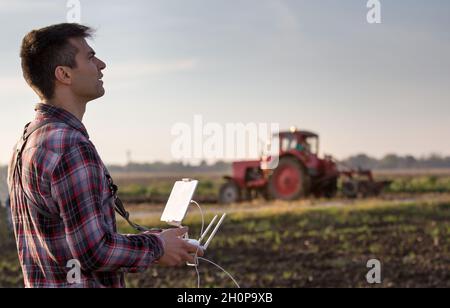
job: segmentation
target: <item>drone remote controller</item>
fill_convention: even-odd
[[[199,181],[191,179],[185,179],[176,182],[169,197],[168,201],[161,217],[161,220],[171,225],[180,227],[189,206],[193,202],[192,198],[197,187]],[[204,252],[208,247],[226,216],[224,213],[210,235],[205,244],[201,243],[213,226],[218,217],[217,214],[213,219],[198,240],[194,239],[189,239],[186,234],[185,240]],[[198,264],[187,264],[190,266],[195,266]]]

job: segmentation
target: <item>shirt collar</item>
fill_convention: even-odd
[[[49,104],[39,103],[35,106],[36,116],[35,120],[41,120],[53,118],[59,122],[63,122],[68,125],[79,131],[89,139],[89,136],[85,127],[82,122],[71,113],[64,109]]]

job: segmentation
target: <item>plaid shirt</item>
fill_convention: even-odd
[[[26,287],[124,287],[124,272],[139,272],[144,270],[163,255],[163,241],[157,234],[146,232],[136,235],[124,235],[117,233],[114,208],[114,199],[106,176],[109,174],[92,143],[84,126],[75,116],[64,110],[45,104],[38,104],[36,118],[29,126],[30,130],[41,121],[50,119],[55,121],[36,130],[29,138],[22,156],[22,184],[27,195],[36,205],[31,204],[24,194],[12,167],[15,159],[15,153],[9,167],[8,185],[10,193],[13,222],[19,258],[23,273]],[[71,283],[69,277],[76,278],[74,266],[77,262],[81,267],[80,282]],[[35,206],[58,217],[50,218],[38,211]]]

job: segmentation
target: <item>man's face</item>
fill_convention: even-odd
[[[86,100],[87,101],[93,100],[104,95],[105,91],[103,87],[103,82],[101,79],[103,76],[102,70],[106,67],[106,64],[95,56],[95,52],[87,43],[85,39],[81,38],[70,39],[70,43],[78,49],[78,53],[76,55],[77,68],[72,69],[72,82],[71,86],[72,90],[77,96]]]

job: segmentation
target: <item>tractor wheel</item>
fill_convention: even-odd
[[[268,186],[269,194],[273,199],[278,199],[290,201],[291,200],[295,200],[305,196],[309,193],[309,186],[310,180],[305,169],[297,159],[290,157],[281,158],[277,168],[273,172],[272,176],[270,177]]]
[[[235,203],[240,201],[240,190],[236,183],[232,182],[233,181],[228,181],[228,182],[222,185],[220,189],[219,198],[219,203],[222,204],[228,204]]]

